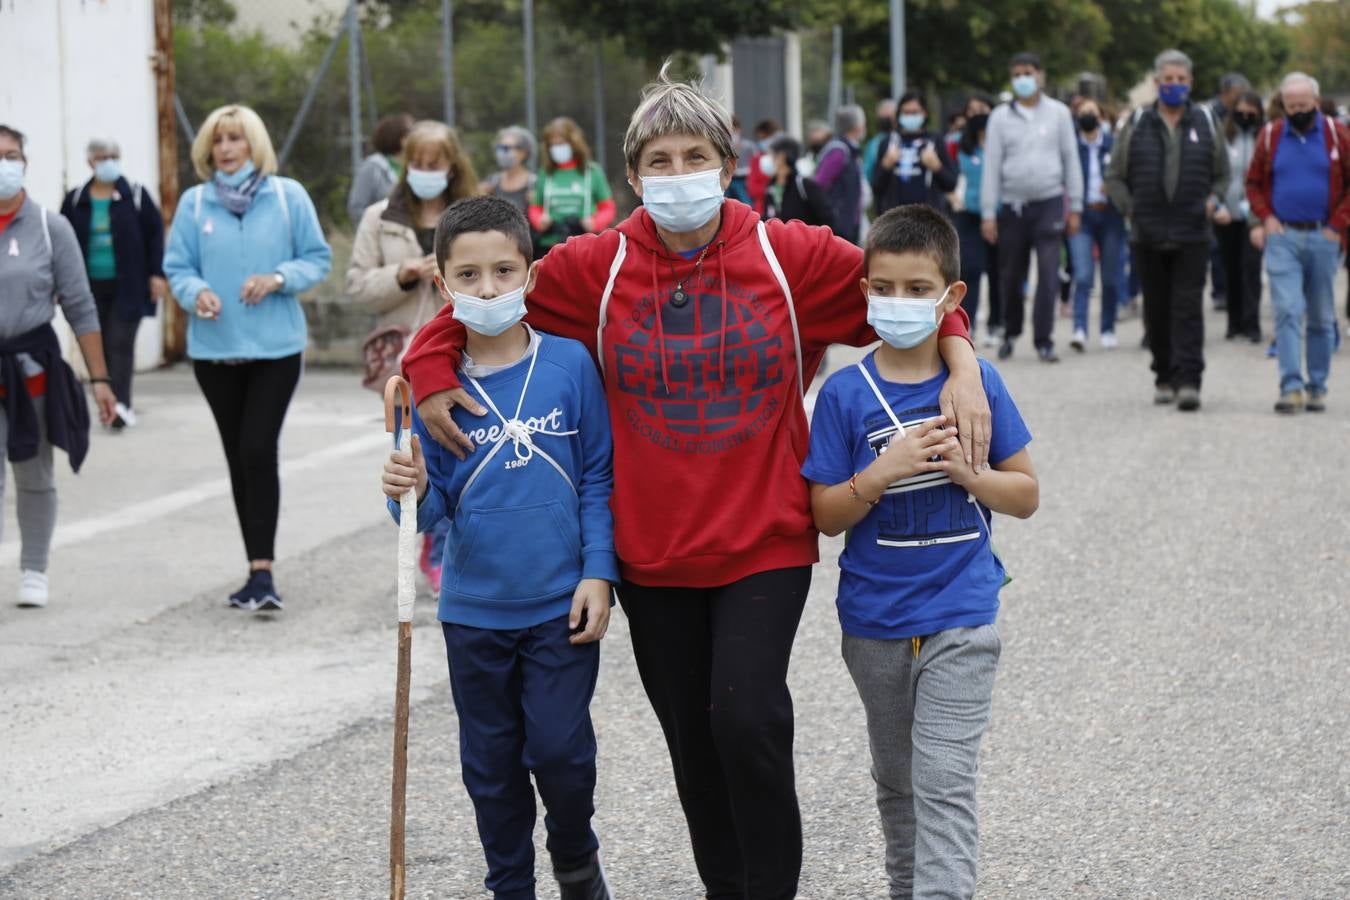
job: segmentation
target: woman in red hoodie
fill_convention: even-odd
[[[807,486],[798,473],[809,443],[803,397],[831,343],[863,346],[876,340],[858,289],[863,252],[822,227],[761,219],[748,206],[722,197],[735,170],[735,146],[729,114],[691,85],[670,82],[663,71],[633,114],[624,144],[629,183],[644,204],[614,230],[571,238],[540,262],[527,320],[536,328],[584,342],[602,371],[614,435],[613,507],[623,580],[617,591],[629,622],[640,677],[666,736],[698,868],[709,898],[790,898],[796,893],[803,841],[792,762],[793,708],[786,681],[790,652],[818,554]],[[451,405],[481,410],[459,387],[457,372],[465,333],[448,308],[420,331],[404,361],[428,429],[451,450],[472,445],[449,417]],[[977,465],[987,461],[988,410],[964,314],[943,320],[941,348],[952,372],[943,404]]]

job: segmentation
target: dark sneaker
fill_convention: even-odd
[[[1309,412],[1322,412],[1326,411],[1325,392],[1310,392],[1304,408]]]
[[[1194,386],[1182,386],[1177,393],[1177,409],[1184,412],[1190,412],[1197,411],[1201,405],[1200,390]]]
[[[1176,399],[1176,390],[1169,384],[1158,384],[1155,388],[1154,403],[1157,405],[1167,405],[1173,403]]]
[[[254,590],[255,583],[253,573],[250,573],[249,579],[241,589],[230,595],[228,603],[231,607],[248,611],[253,611],[257,609],[257,600]]]
[[[597,852],[586,864],[578,868],[561,871],[555,867],[554,874],[559,884],[561,900],[613,900],[613,895],[607,880],[604,870]]]
[[[256,600],[255,611],[281,611],[284,603],[275,588],[271,572],[267,570],[257,570],[252,574],[251,582],[254,586],[254,595]]]
[[[1037,348],[1037,353],[1040,360],[1046,363],[1058,363],[1060,359],[1055,352],[1053,346],[1042,346]]]
[[[1011,357],[1013,353],[1014,347],[1012,339],[1004,337],[997,354],[1000,360],[1005,360]]]
[[[1305,406],[1304,393],[1300,390],[1282,392],[1279,400],[1274,404],[1274,409],[1277,413],[1289,415],[1301,411]]]

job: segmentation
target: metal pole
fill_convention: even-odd
[[[538,129],[534,80],[534,21],[533,0],[523,0],[524,60],[524,69],[527,129],[537,137]]]
[[[606,169],[607,156],[606,151],[605,95],[604,82],[604,54],[603,41],[597,41],[594,50],[594,91],[595,113],[595,129],[594,144],[596,152],[596,160],[602,170]]]
[[[445,123],[453,127],[455,123],[453,56],[453,16],[451,0],[442,0],[441,7],[442,28],[441,33],[441,49],[443,69],[443,99]]]
[[[362,70],[364,87],[368,109],[368,121],[372,134],[378,122],[378,114],[374,88],[372,70],[370,64],[367,45],[362,34],[360,42],[360,58]]]
[[[892,96],[897,99],[904,93],[906,64],[905,52],[904,11],[904,0],[890,0],[890,36]]]
[[[362,157],[361,96],[360,59],[360,26],[357,9],[357,0],[351,0],[347,12],[348,38],[348,66],[349,112],[351,136],[351,161],[353,175],[360,164]]]
[[[830,70],[828,122],[834,123],[836,111],[842,102],[842,71],[843,37],[841,25],[834,25],[832,29],[832,52]]]
[[[171,223],[179,196],[178,151],[175,117],[181,125],[187,126],[186,116],[176,94],[173,47],[172,0],[154,0],[155,53],[153,58],[156,88],[160,207],[166,227]],[[178,303],[165,300],[163,330],[161,337],[161,353],[166,364],[185,357],[187,318]],[[186,139],[190,147],[193,137],[189,127]]]
[[[283,171],[290,152],[317,94],[320,85],[332,61],[345,29],[339,28],[328,46],[288,133],[278,156],[278,165]]]

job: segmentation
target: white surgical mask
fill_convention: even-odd
[[[434,198],[444,193],[448,185],[448,170],[428,170],[409,168],[407,172],[407,184],[412,191],[419,199],[426,200]]]
[[[678,176],[643,176],[643,205],[657,225],[671,232],[684,233],[695,231],[705,225],[716,215],[724,199],[720,167]]]
[[[570,144],[562,143],[550,145],[549,150],[550,156],[556,165],[565,165],[573,160],[573,150]]]
[[[100,182],[110,184],[116,182],[121,175],[120,162],[116,159],[107,158],[99,161],[95,166],[94,170],[96,179]]]
[[[776,174],[778,169],[776,161],[776,157],[767,153],[759,155],[759,167],[762,174],[768,177],[772,177]]]
[[[19,160],[6,160],[0,160],[0,200],[9,200],[18,194],[23,186],[25,164]]]
[[[916,298],[869,296],[867,321],[887,344],[898,349],[911,349],[929,338],[938,328],[937,308],[942,304],[950,290],[950,285],[939,298]]]
[[[456,292],[450,293],[454,304],[453,317],[475,332],[491,337],[499,335],[521,320],[525,314],[525,286],[486,300],[475,296]]]
[[[1037,91],[1039,87],[1038,81],[1035,75],[1024,74],[1013,77],[1011,81],[1013,92],[1020,98],[1026,99],[1034,95]]]

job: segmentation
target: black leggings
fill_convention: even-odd
[[[272,560],[279,507],[278,442],[284,418],[302,372],[302,354],[279,359],[227,363],[195,361],[194,372],[218,426],[228,464],[236,510],[249,560]]]
[[[772,900],[795,897],[802,861],[801,820],[796,796],[792,752],[794,729],[792,700],[786,681],[790,653],[810,584],[810,566],[758,573],[728,585],[712,588],[645,587],[624,581],[618,595],[628,619],[640,678],[664,732],[672,760],[676,784],[690,831],[696,865],[709,898]]]
[[[117,307],[117,282],[113,280],[92,280],[90,284],[97,308],[104,352],[112,389],[117,400],[130,408],[132,404],[132,380],[134,369],[135,341],[141,318],[123,319]]]

